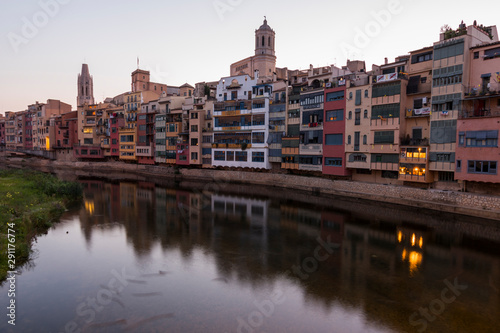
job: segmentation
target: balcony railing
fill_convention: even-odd
[[[400,138],[401,146],[429,146],[429,142],[428,138],[425,138],[419,139],[407,137],[408,138]]]

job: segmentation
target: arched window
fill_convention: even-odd
[[[268,37],[268,45],[270,48],[271,44],[271,37]]]
[[[352,111],[350,111],[349,110],[348,119],[352,119]]]
[[[348,139],[347,142],[348,140],[347,144],[350,145],[351,143],[351,135],[348,135]]]
[[[367,135],[364,135],[363,138],[363,144],[366,145],[367,143]]]
[[[365,94],[364,92],[366,98],[370,97],[368,95],[368,90],[365,90]]]
[[[368,111],[366,110],[364,110],[364,118],[367,119],[368,117]]]
[[[266,46],[265,45],[265,38],[266,37],[262,36],[262,47]]]
[[[258,38],[256,35],[256,48],[258,48]]]

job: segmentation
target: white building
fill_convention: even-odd
[[[253,78],[247,74],[222,78],[217,87],[217,101],[214,106],[214,120],[213,129],[214,133],[212,149],[212,166],[217,167],[232,167],[251,168],[270,169],[268,140],[269,136],[269,106],[272,93],[272,84],[257,84],[260,74],[256,70]]]

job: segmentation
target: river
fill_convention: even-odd
[[[497,222],[389,205],[244,185],[196,184],[190,186],[160,185],[149,182],[87,180],[81,180],[85,187],[84,199],[81,205],[66,212],[59,223],[36,240],[32,261],[21,269],[16,277],[16,326],[8,325],[8,283],[0,287],[1,303],[4,313],[0,325],[0,332],[321,332],[497,332],[500,325],[500,229]]]

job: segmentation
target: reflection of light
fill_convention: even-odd
[[[402,255],[402,260],[405,261],[406,259],[407,253],[406,249],[404,249]]]
[[[413,232],[411,242],[411,246],[415,246],[416,237],[414,233]]]
[[[412,251],[409,256],[410,268],[410,273],[414,273],[418,268],[418,265],[420,265],[422,260],[422,254],[414,251]]]
[[[423,246],[423,239],[421,236],[419,239],[419,247],[422,248]]]
[[[401,243],[402,241],[402,232],[400,231],[398,231],[398,242]]]
[[[85,200],[84,204],[85,206],[85,210],[91,215],[93,215],[95,209],[94,204],[94,202],[92,201]]]

